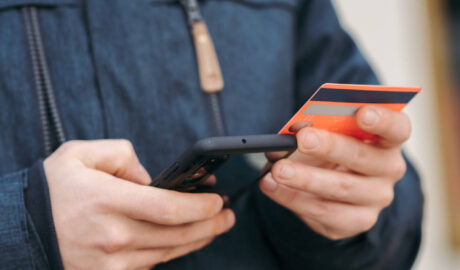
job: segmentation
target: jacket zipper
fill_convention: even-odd
[[[218,93],[208,93],[210,94],[205,94],[206,96],[206,102],[207,100],[209,110],[212,116],[212,118],[211,122],[213,123],[212,127],[211,127],[215,136],[226,136],[227,134],[225,126],[220,98]]]
[[[202,17],[198,3],[196,0],[180,0],[180,3],[184,9],[191,32],[193,38],[200,81],[202,91],[204,92],[207,105],[210,116],[210,126],[215,136],[225,136],[227,132],[226,133],[224,118],[219,93],[224,89],[224,82],[215,48],[203,17]]]
[[[39,112],[46,156],[50,155],[57,147],[66,141],[66,138],[58,110],[53,86],[50,73],[46,59],[37,11],[35,7],[25,7],[22,10],[29,52],[32,64],[35,88],[38,99]]]

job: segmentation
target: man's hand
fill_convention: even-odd
[[[151,180],[148,174],[139,162],[132,146],[127,140],[102,140],[100,141],[75,141],[64,144],[44,162],[45,170],[49,187],[53,216],[63,264],[66,269],[149,269],[153,266],[199,249],[210,243],[214,237],[227,231],[233,226],[235,219],[232,210],[222,210],[223,200],[216,194],[189,194],[155,188],[148,186]]]
[[[411,130],[409,118],[404,114],[392,111],[382,107],[368,106],[359,110],[357,117],[358,125],[364,130],[380,136],[379,140],[373,144],[367,144],[353,138],[308,127],[303,128],[297,133],[298,147],[297,151],[288,158],[277,161],[273,166],[272,171],[260,183],[261,190],[270,198],[292,211],[316,232],[331,239],[336,240],[354,236],[370,229],[376,223],[379,213],[392,202],[394,194],[394,185],[405,174],[406,164],[401,153],[401,144],[409,138]]]

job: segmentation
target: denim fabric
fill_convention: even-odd
[[[6,175],[0,179],[0,237],[0,265],[2,269],[33,269],[28,237],[26,233],[27,227],[26,211],[23,203],[23,189],[25,185],[26,177],[26,170],[15,173]]]
[[[30,167],[35,161],[45,157],[33,77],[21,14],[21,6],[37,5],[46,52],[59,110],[68,139],[126,138],[132,141],[141,161],[153,177],[197,139],[213,135],[208,124],[203,94],[200,89],[193,47],[183,12],[177,0],[9,0],[0,2],[0,207],[0,268],[46,268],[41,243],[25,208],[22,193],[27,181],[26,172],[20,170]],[[324,82],[354,83],[377,83],[376,77],[350,38],[340,27],[329,0],[209,0],[199,2],[217,51],[226,85],[221,97],[229,135],[276,133],[293,113]],[[157,269],[343,269],[344,265],[349,269],[406,269],[413,261],[419,245],[422,199],[418,178],[411,166],[396,188],[396,200],[381,216],[378,223],[370,232],[350,241],[330,241],[316,234],[285,209],[276,205],[254,189],[234,206],[237,217],[236,227],[204,249],[160,266]],[[220,186],[230,193],[249,182],[255,172],[242,157],[235,157],[218,173]]]

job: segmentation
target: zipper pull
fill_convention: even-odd
[[[199,73],[199,76],[202,90],[206,93],[215,93],[221,91],[224,86],[224,82],[219,63],[213,42],[208,30],[205,22],[200,12],[198,2],[195,0],[180,0],[180,2],[183,7],[187,17],[188,23],[191,29],[191,33],[193,38]]]
[[[206,25],[204,21],[197,21],[192,24],[191,29],[194,42],[197,62],[198,64],[199,74],[202,90],[207,93],[213,93],[218,92],[222,90],[224,86],[224,82],[220,67],[214,45]]]

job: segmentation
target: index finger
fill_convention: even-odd
[[[408,116],[401,112],[397,112],[383,107],[375,106],[365,106],[358,111],[356,116],[358,125],[361,128],[366,131],[380,136],[379,143],[381,146],[389,148],[400,145],[410,137],[411,131],[411,124]]]
[[[382,176],[389,176],[399,179],[402,171],[405,171],[405,163],[402,158],[401,153],[399,148],[386,149],[365,143],[355,138],[330,132],[325,130],[310,128],[309,127],[302,130],[297,134],[298,142],[298,151],[308,156],[324,160],[341,165],[355,172],[367,175]]]
[[[117,195],[113,201],[115,209],[134,219],[165,225],[177,225],[209,219],[219,213],[223,206],[223,200],[219,195],[215,194],[199,193],[201,194],[186,193],[146,186],[135,185],[128,182],[121,182],[116,189]]]

